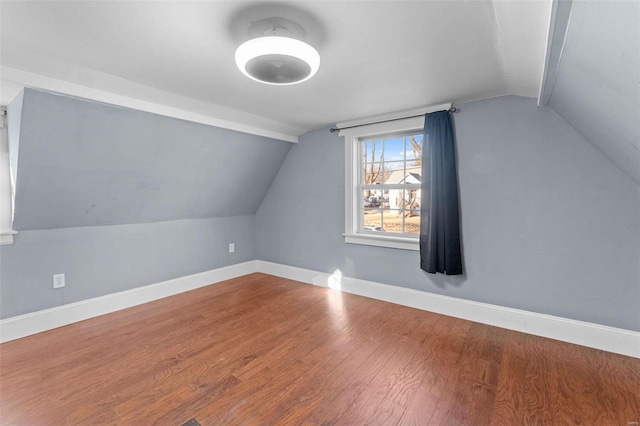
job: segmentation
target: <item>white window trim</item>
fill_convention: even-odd
[[[6,107],[2,106],[0,110],[0,202],[0,245],[13,244],[13,236],[18,233],[12,229],[13,213],[13,186],[11,182],[9,161],[8,146]]]
[[[419,131],[423,129],[424,123],[424,116],[400,119],[398,118],[409,116],[450,109],[452,104],[443,104],[406,112],[401,115],[389,115],[385,117],[381,116],[371,119],[354,121],[346,123],[338,123],[338,128],[357,126],[349,129],[340,130],[339,136],[345,136],[345,231],[343,235],[346,243],[419,251],[419,237],[396,236],[359,232],[359,219],[360,211],[358,187],[360,177],[358,148],[360,139],[398,133]],[[382,123],[377,121],[391,120],[395,120]]]

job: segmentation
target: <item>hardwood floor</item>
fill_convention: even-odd
[[[179,425],[194,417],[203,425],[231,424],[254,425],[342,424],[419,425],[629,425],[640,420],[640,360],[435,314],[261,274],[254,274],[0,345],[0,421],[1,425],[84,424]]]

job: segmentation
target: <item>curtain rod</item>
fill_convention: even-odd
[[[416,115],[403,117],[400,117],[392,119],[383,120],[369,123],[365,123],[356,125],[339,128],[331,128],[329,132],[334,132],[343,130],[376,124],[397,121],[412,118],[422,117],[426,114],[420,114]],[[459,111],[456,107],[450,107],[447,111],[451,113],[455,113]]]

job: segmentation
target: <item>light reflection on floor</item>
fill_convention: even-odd
[[[344,310],[343,294],[341,290],[342,286],[342,272],[337,268],[334,273],[328,278],[327,304],[329,309],[329,312],[333,327],[336,331],[341,330],[348,324],[348,312]]]
[[[342,272],[338,269],[336,269],[332,275],[328,278],[328,287],[335,290],[341,290],[342,274]]]

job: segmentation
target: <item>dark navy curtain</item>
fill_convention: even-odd
[[[458,275],[463,273],[460,237],[460,227],[458,185],[453,125],[450,113],[446,111],[439,111],[425,115],[423,150],[427,155],[423,155],[422,167],[420,249],[421,269],[429,273],[443,273],[449,275]]]

